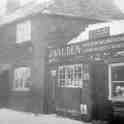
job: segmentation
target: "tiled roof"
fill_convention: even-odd
[[[83,18],[94,19],[99,20],[103,20],[105,21],[115,19],[124,19],[124,14],[113,4],[112,0],[51,0],[51,2],[49,3],[36,4],[32,4],[32,3],[25,6],[24,7],[17,10],[14,13],[4,16],[5,17],[1,17],[0,24],[0,25],[4,24],[9,23],[20,18],[23,18],[29,15],[31,15],[40,12],[43,14],[50,14],[63,15],[76,17]]]

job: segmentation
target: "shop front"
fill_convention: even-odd
[[[111,118],[113,113],[114,103],[117,101],[123,101],[123,65],[124,67],[123,60],[123,56],[122,52],[124,47],[124,35],[119,35],[117,36],[107,37],[92,41],[83,41],[85,42],[54,48],[49,48],[49,59],[48,63],[49,67],[48,73],[49,72],[51,80],[49,80],[49,84],[54,83],[54,111],[68,115],[75,116],[79,116],[85,120],[90,120],[94,119],[99,120],[107,120]]]

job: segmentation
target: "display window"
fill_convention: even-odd
[[[124,99],[124,63],[114,63],[116,64],[111,64],[109,67],[109,96],[111,100],[112,98],[115,99]]]
[[[83,84],[84,80],[89,80],[89,78],[86,78],[86,75],[89,75],[88,68],[87,64],[75,64],[71,65],[62,65],[58,66],[58,86],[61,87],[68,87],[81,88]]]

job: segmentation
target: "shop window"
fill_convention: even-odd
[[[109,90],[110,100],[112,98],[119,99],[124,98],[124,63],[117,63],[115,64],[111,64],[109,67]]]
[[[16,31],[16,43],[20,43],[28,41],[32,40],[31,39],[31,21],[27,20],[29,21],[27,21],[17,24]]]
[[[62,65],[58,67],[58,86],[61,87],[73,87],[75,88],[82,87],[84,80],[89,80],[89,78],[85,79],[87,78],[84,78],[86,74],[89,75],[88,72],[88,70],[85,70],[88,68],[84,67],[88,64],[75,64],[71,65]]]
[[[16,68],[14,71],[14,79],[13,86],[13,90],[18,91],[29,91],[30,90],[31,82],[30,77],[31,79],[31,69],[28,67],[18,67],[20,68]]]

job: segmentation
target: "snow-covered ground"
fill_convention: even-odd
[[[85,124],[85,123],[80,121],[74,120],[67,118],[59,117],[55,115],[40,115],[36,116],[33,114],[21,112],[13,111],[15,110],[4,109],[0,109],[0,124]]]

